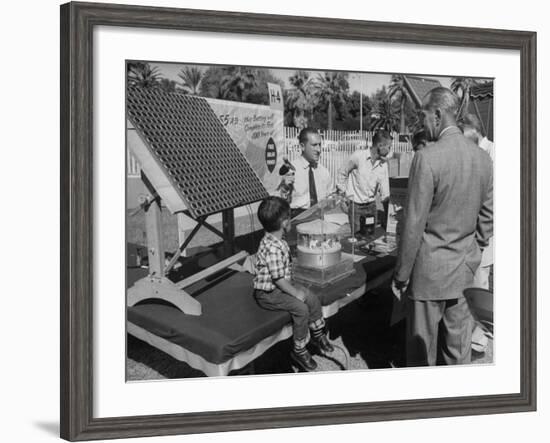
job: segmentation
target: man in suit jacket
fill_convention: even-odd
[[[423,100],[423,121],[428,140],[436,142],[415,153],[410,173],[407,202],[398,258],[392,288],[398,298],[408,289],[407,366],[435,365],[440,351],[445,364],[462,364],[471,362],[471,337],[473,320],[463,293],[464,289],[472,285],[474,274],[481,261],[481,252],[487,245],[493,229],[493,180],[491,159],[489,155],[464,136],[457,126],[456,117],[459,99],[450,89],[439,87],[430,91]],[[442,340],[438,343],[438,331]]]

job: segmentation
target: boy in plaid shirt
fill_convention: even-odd
[[[290,229],[290,207],[287,201],[279,197],[272,196],[265,199],[260,205],[258,211],[258,217],[265,230],[265,234],[259,246],[255,262],[254,295],[259,305],[265,309],[288,311],[292,316],[294,345],[291,357],[296,364],[308,372],[316,369],[317,365],[306,347],[310,339],[310,329],[312,338],[312,345],[322,352],[330,352],[334,350],[325,333],[325,322],[322,315],[321,303],[317,296],[310,291],[299,288],[291,284],[290,265],[291,261],[289,247],[282,235]]]

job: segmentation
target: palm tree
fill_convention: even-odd
[[[471,88],[478,83],[474,79],[467,77],[457,77],[452,80],[451,86],[451,90],[461,97],[461,101],[459,109],[457,113],[457,118],[459,118],[464,114],[468,112]]]
[[[333,126],[333,116],[334,106],[337,102],[341,104],[345,103],[349,86],[346,73],[336,72],[326,72],[322,74],[318,74],[315,84],[316,94],[320,101],[323,101],[327,103],[327,111],[328,129],[331,130]]]
[[[404,75],[394,74],[391,79],[391,83],[389,87],[388,93],[388,97],[390,101],[395,97],[399,97],[400,109],[400,133],[405,133],[407,129],[406,127],[405,120],[406,115],[405,108],[406,104],[411,101],[411,99],[405,85]]]
[[[257,83],[256,79],[257,75],[253,69],[242,67],[234,67],[229,69],[228,73],[221,78],[220,89],[222,97],[226,99],[231,99],[239,101],[245,101],[247,94],[255,87]]]
[[[133,87],[150,88],[155,88],[159,86],[161,77],[158,67],[151,67],[147,62],[130,62],[127,66],[127,73],[128,85]]]
[[[191,67],[187,66],[187,67],[181,69],[179,73],[178,72],[178,77],[182,79],[182,82],[178,83],[182,86],[183,90],[192,95],[199,95],[201,80],[202,82],[203,75],[202,71],[196,67]]]
[[[286,104],[286,109],[292,113],[292,121],[295,127],[302,128],[307,126],[309,116],[315,107],[314,86],[313,80],[307,71],[296,71],[289,79],[289,83],[294,87],[287,90]]]
[[[390,132],[395,131],[398,127],[399,117],[396,112],[395,108],[393,104],[389,98],[382,98],[377,104],[374,111],[371,115],[372,122],[370,130],[384,129]]]

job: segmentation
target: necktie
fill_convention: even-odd
[[[316,187],[315,184],[314,173],[313,169],[315,169],[314,168],[312,164],[309,165],[309,184],[310,204],[310,208],[318,203]]]

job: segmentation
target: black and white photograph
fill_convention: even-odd
[[[186,2],[150,4],[145,0],[139,4],[67,3],[59,9],[60,142],[59,343],[59,436],[70,441],[138,437],[210,439],[284,441],[361,439],[462,441],[465,437],[493,440],[522,431],[542,418],[537,412],[537,339],[545,324],[537,321],[537,87],[537,33],[545,29],[515,7],[519,20],[504,20],[490,8],[470,2],[453,11],[436,3],[380,5],[279,2],[254,5]],[[45,329],[36,319],[58,324],[37,296],[35,312],[25,324],[12,308],[7,315],[35,339],[7,340],[31,346]],[[26,163],[6,162],[19,177],[10,180],[14,191],[37,167],[55,178],[57,170],[35,154]],[[39,373],[45,359],[37,358],[31,366],[11,365],[26,376],[27,393],[40,384],[47,390],[51,376]],[[13,128],[20,139],[43,133],[49,112],[39,112],[33,126]],[[53,231],[30,217],[27,235],[35,243]],[[50,193],[33,184],[34,197],[20,202],[45,205]],[[39,266],[26,276],[40,282],[44,276]],[[39,65],[22,70],[14,63],[17,74],[39,73]],[[28,349],[29,357],[43,355],[41,344]],[[30,116],[20,107],[8,108],[13,115]],[[24,248],[26,258],[37,249]]]
[[[545,128],[549,118],[550,15],[544,2],[497,3],[466,0],[454,4],[435,0],[379,2],[336,1],[110,0],[7,2],[2,23],[2,223],[2,441],[13,443],[52,443],[63,441],[182,443],[351,443],[368,442],[438,443],[543,441],[550,418],[550,389],[541,375],[550,371],[549,318],[550,216],[550,176],[544,168],[550,161]]]
[[[494,258],[493,165],[497,160],[494,135],[494,85],[498,78],[466,77],[450,72],[444,76],[427,73],[328,71],[312,67],[271,67],[182,63],[147,60],[126,60],[126,208],[126,381],[285,374],[294,378],[310,372],[391,370],[433,366],[493,365],[494,361],[493,292]]]

